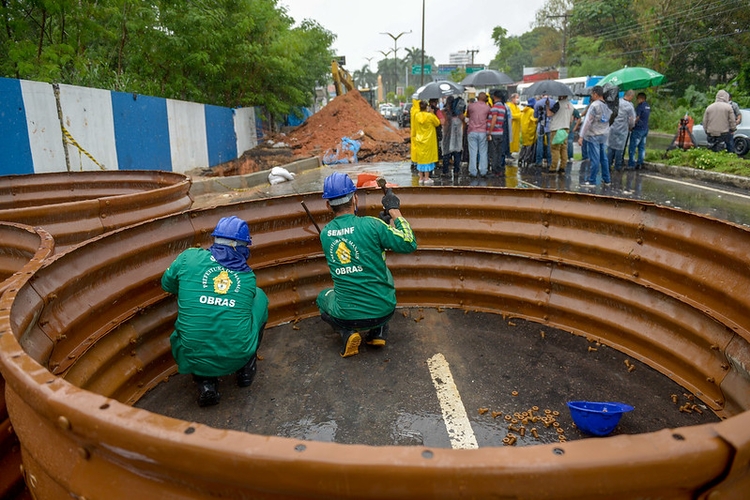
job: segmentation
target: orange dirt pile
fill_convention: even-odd
[[[361,148],[358,154],[359,161],[373,162],[380,161],[399,161],[408,157],[409,131],[400,130],[393,124],[384,118],[363,99],[361,94],[355,90],[334,99],[327,105],[309,118],[289,135],[289,142],[296,154],[308,156],[321,156],[328,150],[335,150],[343,137],[359,138],[362,131]]]
[[[410,150],[410,135],[408,129],[401,130],[394,124],[384,118],[368,104],[358,91],[354,90],[342,96],[337,96],[324,107],[287,135],[279,134],[272,137],[266,137],[264,141],[235,160],[214,167],[204,175],[213,176],[225,176],[240,175],[265,170],[290,163],[296,160],[316,156],[323,160],[324,154],[336,151],[344,137],[360,140],[360,149],[357,155],[359,163],[409,160]],[[289,147],[277,147],[283,142]]]

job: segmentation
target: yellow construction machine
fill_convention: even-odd
[[[353,79],[350,73],[340,65],[337,60],[332,60],[331,67],[333,78],[336,94],[338,96],[342,95],[356,88],[355,87]]]

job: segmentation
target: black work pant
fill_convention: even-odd
[[[491,135],[492,139],[488,141],[488,148],[489,170],[490,171],[496,174],[504,171],[505,144],[503,135]]]
[[[381,326],[389,321],[392,317],[395,311],[383,317],[379,318],[368,319],[346,320],[333,317],[326,313],[321,311],[321,319],[332,326],[336,330],[348,330],[355,331],[372,329]]]

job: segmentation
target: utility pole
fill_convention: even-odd
[[[562,26],[563,37],[562,46],[562,51],[560,63],[560,67],[564,67],[567,68],[566,64],[567,40],[567,29],[568,19],[570,15],[567,11],[565,14],[559,15],[551,15],[547,17],[555,19],[559,18],[563,19]]]
[[[389,35],[394,41],[394,51],[393,49],[394,57],[394,96],[397,92],[397,81],[398,77],[397,62],[397,49],[398,51],[397,43],[398,39],[403,35],[412,33],[412,29],[407,32],[402,32],[397,35],[394,35],[388,32],[382,32],[379,34]]]
[[[475,53],[477,53],[480,51],[477,49],[470,49],[472,50],[467,49],[466,52],[467,53],[471,54],[471,63],[473,66],[474,62],[474,57]]]

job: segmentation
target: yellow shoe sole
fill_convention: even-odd
[[[374,339],[372,340],[366,342],[369,346],[381,347],[386,345],[386,340],[384,339]]]
[[[339,354],[344,358],[352,356],[358,354],[361,341],[361,335],[357,332],[352,333],[347,340],[344,352]]]

